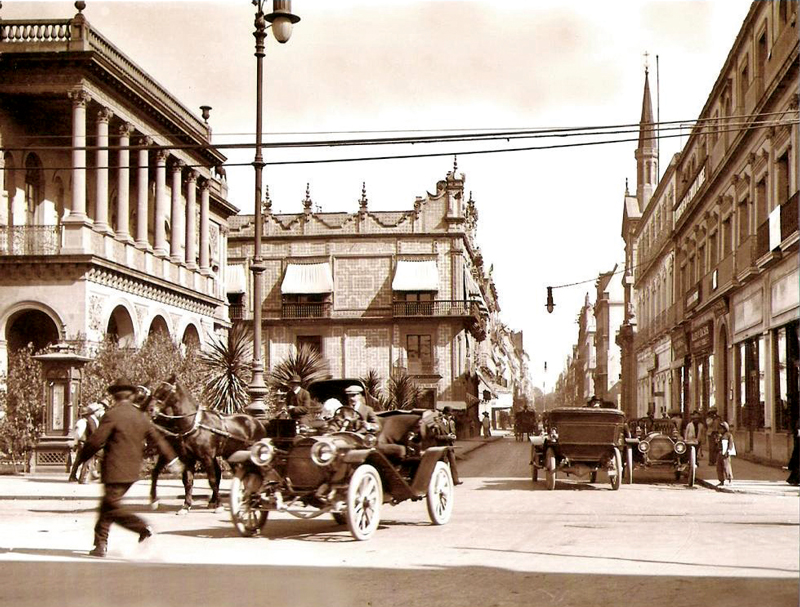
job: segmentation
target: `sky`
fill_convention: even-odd
[[[751,4],[743,0],[562,2],[554,0],[488,2],[484,0],[294,0],[291,8],[301,19],[286,45],[268,37],[264,65],[264,128],[266,142],[388,136],[413,131],[420,135],[460,131],[635,125],[641,116],[645,63],[649,68],[652,99],[662,122],[688,122],[699,116]],[[370,210],[408,210],[454,167],[454,153],[479,212],[477,240],[498,290],[501,321],[523,335],[534,385],[550,392],[577,340],[577,317],[587,292],[594,300],[594,278],[624,261],[621,222],[626,180],[632,193],[636,193],[635,133],[587,138],[530,139],[505,142],[266,150],[266,163],[428,153],[444,154],[438,157],[315,164],[273,164],[263,172],[275,212],[300,212],[308,183],[313,202],[323,211],[356,212],[364,182]],[[216,143],[254,142],[255,112],[254,8],[249,1],[88,1],[84,14],[92,26],[198,115],[200,105],[212,106],[210,121]],[[72,2],[21,2],[3,1],[0,18],[66,18],[76,13]],[[244,213],[254,212],[253,167],[228,167],[229,200]],[[618,139],[634,140],[607,144],[470,155],[471,151]],[[675,136],[659,143],[662,171],[687,138]],[[253,149],[225,151],[230,163],[252,163]],[[583,283],[554,290],[555,311],[549,315],[545,308],[547,286]]]

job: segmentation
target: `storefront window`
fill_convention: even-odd
[[[775,371],[776,397],[774,410],[775,430],[789,430],[792,426],[793,414],[797,415],[798,399],[798,363],[800,359],[798,355],[798,323],[793,323],[778,329],[774,332],[776,370]],[[794,407],[794,413],[790,410]]]
[[[746,341],[739,345],[740,369],[740,379],[743,389],[743,396],[740,421],[746,428],[757,429],[765,427],[765,405],[764,401],[765,389],[765,361],[762,335]]]

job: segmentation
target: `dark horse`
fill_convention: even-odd
[[[265,431],[261,423],[251,415],[241,414],[225,416],[217,412],[203,408],[192,396],[178,384],[173,376],[169,381],[161,382],[152,393],[146,395],[146,403],[151,409],[153,420],[179,455],[185,467],[182,478],[185,489],[184,504],[178,514],[185,514],[192,506],[192,490],[196,463],[200,463],[206,472],[212,492],[208,505],[210,509],[220,509],[219,490],[222,475],[218,457],[226,458],[236,451],[249,448],[254,442],[264,437]],[[159,475],[168,462],[160,454],[151,475],[151,508],[158,509],[158,502],[156,488]]]

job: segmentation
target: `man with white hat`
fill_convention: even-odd
[[[95,456],[90,457],[81,467],[80,458],[85,443],[98,426],[105,409],[99,402],[94,402],[86,406],[81,407],[79,411],[81,415],[74,426],[72,434],[76,450],[74,462],[67,482],[79,482],[85,485],[88,473],[94,470],[95,462]],[[80,476],[77,475],[79,467],[81,469]]]
[[[373,408],[366,403],[363,389],[360,385],[354,384],[345,389],[348,401],[348,405],[354,409],[360,416],[364,423],[365,429],[369,432],[374,432],[380,429],[380,424],[379,419]]]

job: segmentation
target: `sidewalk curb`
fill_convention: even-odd
[[[796,497],[790,493],[776,493],[774,490],[745,487],[738,487],[734,485],[718,485],[718,481],[711,481],[704,479],[696,479],[696,483],[706,488],[714,490],[721,493],[736,494],[766,495],[773,496],[779,495],[789,497]],[[782,485],[780,489],[785,489]]]

